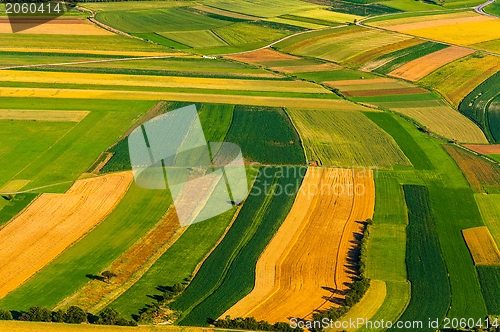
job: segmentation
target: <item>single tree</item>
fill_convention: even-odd
[[[115,309],[111,308],[105,308],[104,310],[99,313],[99,318],[96,323],[96,324],[109,325],[115,325],[118,319],[118,313]]]
[[[6,310],[0,309],[0,320],[12,320],[13,318],[13,317],[10,311]]]
[[[101,273],[102,277],[104,277],[106,281],[109,285],[110,281],[110,279],[117,276],[116,274],[110,271],[107,270]]]
[[[64,317],[65,311],[62,309],[60,309],[56,311],[53,311],[51,317],[52,315],[52,322],[62,322],[64,321]]]
[[[68,323],[79,324],[87,321],[87,314],[80,307],[76,306],[71,306],[64,315],[63,319],[65,323]]]

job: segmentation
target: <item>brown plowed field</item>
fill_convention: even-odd
[[[256,282],[253,291],[222,315],[241,316],[253,316],[258,320],[264,319],[270,322],[285,321],[291,317],[309,318],[314,310],[331,307],[342,300],[355,275],[348,261],[357,240],[355,235],[360,233],[363,226],[360,222],[372,217],[374,206],[374,186],[372,172],[366,171],[343,169],[326,169],[310,168],[295,202],[287,218],[259,259],[256,270]]]
[[[388,74],[390,75],[412,81],[416,81],[426,76],[441,67],[451,62],[475,52],[473,50],[455,46],[451,46],[444,49],[427,55],[407,63]]]
[[[495,242],[490,232],[486,226],[477,227],[461,230],[475,264],[476,265],[500,265],[500,253]]]
[[[24,211],[3,228],[0,232],[0,293],[0,299],[20,285],[55,258],[69,246],[90,231],[108,215],[118,203],[126,192],[133,178],[132,172],[122,172],[101,177],[76,181],[66,194],[43,194]]]
[[[479,153],[484,154],[500,154],[500,144],[492,144],[490,145],[464,145],[465,147]]]

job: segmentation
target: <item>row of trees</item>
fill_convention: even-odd
[[[268,331],[293,332],[304,331],[300,328],[293,328],[287,323],[282,322],[278,322],[274,324],[262,320],[258,321],[253,317],[242,318],[240,317],[232,319],[228,316],[226,316],[225,319],[220,319],[214,322],[215,326],[220,328],[233,329],[255,330]]]
[[[15,312],[17,315],[13,315],[11,311],[0,309],[0,320],[14,320],[40,322],[49,322],[60,323],[79,324],[87,322],[96,324],[109,325],[131,326],[135,326],[138,324],[134,321],[119,317],[119,313],[114,309],[110,308],[106,308],[96,316],[86,312],[78,306],[72,306],[65,310],[61,309],[53,311],[45,307],[34,306],[29,308],[27,312]]]

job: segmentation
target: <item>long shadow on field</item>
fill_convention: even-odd
[[[103,276],[91,274],[86,274],[86,277],[92,280],[105,281],[105,278]]]

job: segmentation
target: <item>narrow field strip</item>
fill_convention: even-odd
[[[433,28],[451,25],[456,25],[464,23],[479,22],[489,21],[495,19],[471,13],[470,15],[465,17],[453,18],[445,18],[438,20],[426,20],[427,16],[421,17],[421,21],[417,22],[387,26],[384,28],[391,30],[401,32],[407,32],[408,30],[412,30],[428,28]]]
[[[49,48],[41,48],[5,47],[0,47],[0,52],[21,52],[28,53],[47,53],[54,54],[52,53],[68,54],[66,53],[75,54],[79,54],[83,55],[87,54],[98,55],[131,56],[137,57],[160,56],[186,56],[187,54],[179,52],[156,52],[126,51],[104,50],[73,49]]]
[[[483,154],[500,154],[500,144],[477,144],[479,145],[471,144],[466,144],[468,145],[463,145],[467,148],[476,152]]]
[[[93,25],[82,20],[83,24],[79,23],[75,24],[74,21],[66,22],[63,19],[55,23],[50,22],[33,26],[33,24],[25,23],[7,23],[0,22],[0,34],[11,34],[14,30],[21,34],[54,35],[83,35],[87,36],[91,35],[98,36],[111,36],[114,34],[106,30],[101,29],[94,25]]]
[[[37,110],[0,110],[0,120],[8,120],[31,121],[58,122],[79,122],[85,118],[90,112],[88,111],[69,111]]]
[[[412,94],[421,94],[428,93],[428,90],[420,87],[407,87],[409,88],[386,89],[363,90],[359,90],[345,91],[344,94],[351,97],[360,97],[381,96],[401,95]]]
[[[165,92],[141,91],[105,90],[65,89],[39,88],[20,88],[0,87],[0,97],[16,97],[53,98],[76,99],[98,99],[121,100],[157,100],[216,103],[235,104],[261,106],[284,107],[295,107],[305,109],[356,111],[367,111],[372,112],[376,110],[361,106],[344,100],[334,99],[294,98],[258,96],[212,94]]]
[[[476,266],[481,265],[500,265],[500,252],[490,232],[486,226],[481,226],[479,227],[470,228],[462,230],[462,233],[470,252]]]
[[[166,76],[162,77],[145,75],[105,74],[79,73],[76,77],[73,73],[53,72],[47,72],[15,71],[3,70],[0,77],[0,81],[7,82],[53,83],[66,84],[83,84],[102,85],[125,86],[134,86],[176,88],[210,89],[223,90],[262,91],[287,92],[318,93],[333,93],[314,83],[298,81],[279,81],[257,80],[231,79]]]
[[[13,193],[18,191],[28,184],[31,180],[12,180],[0,187],[0,194],[5,193]]]
[[[315,309],[326,309],[341,299],[355,277],[355,271],[351,270],[349,260],[350,252],[356,244],[356,234],[362,230],[362,222],[373,215],[374,203],[374,186],[371,172],[345,169],[322,169],[314,168],[299,192],[302,198],[309,196],[305,202],[297,198],[291,212],[286,220],[287,224],[278,230],[273,241],[266,249],[259,259],[256,272],[256,286],[251,293],[223,315],[228,314],[235,316],[253,316],[258,320],[263,319],[270,322],[285,321],[290,317],[309,318]],[[364,188],[362,194],[352,188]]]
[[[104,219],[115,207],[126,192],[133,178],[132,172],[124,172],[96,178],[77,181],[66,194],[43,194],[22,213],[3,228],[0,232],[0,240],[2,244],[0,251],[0,297],[4,297],[8,293],[20,285],[56,257],[69,246],[87,233]]]
[[[437,69],[451,62],[475,52],[473,50],[450,45],[448,48],[429,54],[405,64],[388,74],[388,75],[412,81],[417,81],[431,73]]]

